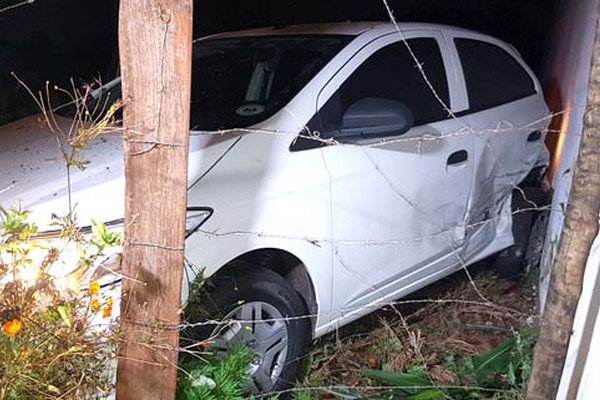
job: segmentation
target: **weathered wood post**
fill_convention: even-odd
[[[135,279],[124,279],[122,285],[121,328],[124,339],[120,342],[117,381],[117,399],[175,399],[179,334],[178,329],[183,260],[186,202],[192,43],[193,0],[120,0],[119,41],[124,107],[126,195],[123,264],[124,275]]]

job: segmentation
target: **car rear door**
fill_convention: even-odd
[[[473,200],[470,207],[468,222],[468,245],[464,255],[466,259],[483,257],[512,244],[510,199],[513,191],[545,154],[544,135],[548,122],[548,110],[543,98],[539,84],[529,69],[520,58],[514,49],[499,41],[475,34],[456,33],[447,37],[450,48],[457,58],[460,74],[464,77],[465,89],[468,95],[469,106],[459,117],[470,127],[474,141],[474,164]]]
[[[360,312],[362,307],[405,294],[438,278],[460,263],[458,257],[465,239],[464,221],[472,180],[472,138],[464,133],[460,121],[451,117],[451,112],[459,111],[465,102],[456,91],[455,72],[440,32],[435,30],[403,32],[405,43],[397,32],[374,41],[360,50],[323,89],[318,100],[319,113],[308,126],[323,137],[338,140],[339,144],[322,148],[324,160],[331,178],[334,255],[332,294],[332,308],[347,317]],[[339,135],[341,120],[345,111],[359,100],[376,98],[402,102],[413,110],[415,126],[404,134],[386,138],[367,135],[349,140]]]

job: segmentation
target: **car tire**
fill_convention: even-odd
[[[547,209],[538,214],[531,229],[527,250],[525,256],[523,268],[526,274],[527,274],[539,267],[541,262],[543,253],[550,213]]]
[[[528,252],[530,238],[533,226],[539,215],[537,208],[547,203],[548,194],[541,189],[529,187],[523,190],[525,191],[517,190],[513,192],[512,202],[513,220],[512,229],[514,240],[514,244],[510,247],[498,253],[493,262],[492,268],[499,278],[513,280],[517,279],[525,267],[526,256]]]
[[[517,279],[523,269],[525,256],[528,245],[529,234],[531,230],[531,223],[534,219],[529,215],[515,215],[513,218],[513,228],[514,244],[508,248],[500,252],[496,257],[493,264],[493,269],[500,279]],[[530,214],[530,212],[526,212],[525,214]]]
[[[199,342],[208,340],[208,347],[217,351],[226,351],[228,344],[244,343],[256,352],[251,367],[251,384],[249,390],[258,393],[285,391],[291,388],[296,380],[311,336],[311,322],[304,302],[288,281],[278,274],[265,268],[255,268],[243,267],[235,268],[233,274],[226,273],[206,283],[194,310],[186,311],[186,319],[192,323],[204,320],[213,321],[231,321],[220,323],[210,323],[182,331],[182,340]],[[281,340],[271,346],[271,341],[264,332],[276,332],[270,336],[282,335]],[[281,357],[283,340],[287,341],[285,355]],[[272,385],[268,384],[267,377],[271,379]],[[197,308],[202,308],[202,312],[198,313]],[[280,351],[276,355],[274,349]]]

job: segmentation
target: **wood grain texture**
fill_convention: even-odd
[[[557,254],[552,265],[547,299],[542,318],[540,334],[535,348],[533,365],[528,388],[527,398],[531,400],[547,400],[556,398],[571,334],[576,310],[581,293],[585,268],[593,241],[598,233],[598,220],[600,209],[600,159],[599,155],[600,141],[600,25],[597,25],[591,74],[588,91],[587,102],[583,133],[578,158],[575,165],[572,185]]]
[[[119,41],[124,107],[126,193],[123,274],[136,280],[124,278],[122,287],[121,324],[123,339],[120,343],[117,380],[117,396],[118,400],[133,399],[175,399],[179,314],[183,268],[188,154],[192,43],[192,0],[120,0]]]

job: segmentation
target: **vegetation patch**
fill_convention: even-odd
[[[34,241],[37,230],[36,226],[27,222],[28,213],[18,208],[6,210],[0,207],[0,322],[2,326],[0,337],[0,400],[43,399],[80,399],[97,398],[111,389],[111,362],[114,358],[116,343],[112,330],[100,326],[108,323],[112,314],[113,298],[101,296],[98,282],[86,285],[90,269],[107,248],[120,243],[120,236],[107,231],[103,225],[95,224],[93,238],[87,239],[74,227],[72,218],[56,219],[60,234],[52,241]],[[72,267],[65,270],[65,264]]]
[[[530,277],[518,282],[500,280],[492,273],[479,267],[471,279],[460,273],[370,315],[342,330],[319,340],[306,361],[306,377],[299,387],[295,398],[310,399],[422,399],[523,399],[530,370],[537,331],[536,324],[535,288]]]

